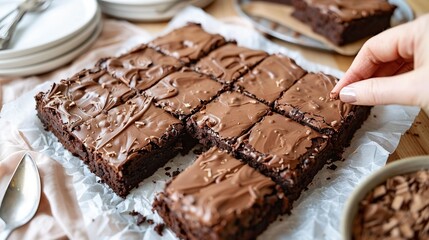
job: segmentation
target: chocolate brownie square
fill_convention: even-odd
[[[165,54],[178,59],[185,63],[189,63],[197,60],[209,53],[212,50],[226,43],[225,39],[220,34],[210,34],[202,29],[201,25],[193,23],[190,23],[183,27],[176,29],[165,35],[157,38],[149,43],[148,45]]]
[[[192,165],[166,185],[165,190],[157,195],[153,204],[154,208],[163,219],[167,226],[173,230],[180,239],[254,239],[267,228],[269,224],[275,220],[277,216],[288,211],[290,207],[288,199],[284,197],[282,190],[269,178],[264,176],[227,153],[216,148],[211,148],[200,156]]]
[[[348,145],[354,133],[368,117],[370,111],[370,107],[362,106],[356,106],[341,102],[340,100],[331,99],[329,95],[338,80],[331,76],[320,73],[309,73],[298,81],[275,102],[275,109],[279,112],[297,121],[305,124],[317,130],[334,138],[334,141],[338,142],[337,146],[341,148],[340,153],[342,152],[342,148]]]
[[[95,69],[84,70],[76,74],[69,79],[61,81],[53,84],[50,90],[45,93],[40,93],[36,96],[37,108],[39,111],[39,116],[47,122],[49,118],[58,130],[64,128],[71,130],[85,121],[126,101],[136,93],[119,81],[111,77],[105,70]]]
[[[146,95],[155,97],[156,105],[162,108],[182,120],[194,113],[204,104],[211,100],[213,98],[224,88],[223,85],[209,78],[208,76],[195,72],[188,68],[183,68],[181,71],[173,73],[164,78],[152,87],[145,91]]]
[[[293,62],[293,60],[285,56],[277,54],[279,55],[272,55],[268,57],[245,75],[237,80],[235,87],[247,95],[255,98],[271,106],[275,100],[280,97],[281,93],[286,90],[307,72]]]
[[[254,66],[263,60],[263,59],[269,55],[263,51],[258,50],[254,50],[243,47],[238,46],[232,43],[229,43],[213,51],[206,57],[202,59],[195,65],[194,69],[198,72],[209,75],[214,78],[223,83],[227,83],[228,84],[233,82],[243,74],[247,72],[250,68]]]
[[[171,73],[179,69],[182,65],[179,61],[172,57],[164,55],[151,48],[150,48],[145,45],[141,45],[128,53],[116,58],[109,58],[101,60],[98,65],[105,69],[114,77],[121,80],[128,86],[139,91],[143,91],[149,88],[155,84],[161,79]]]
[[[313,31],[320,34],[336,45],[344,45],[366,37],[374,35],[390,27],[390,21],[396,7],[385,0],[298,0],[293,0],[293,4],[295,9],[292,14],[294,17],[311,26]]]
[[[202,145],[209,147],[214,145],[214,146],[231,151],[236,140],[264,116],[269,110],[267,106],[258,101],[239,93],[228,91],[220,95],[215,99],[189,118],[187,122],[187,129],[190,135],[199,140]]]
[[[154,106],[151,98],[143,96],[137,96],[127,102],[112,109],[105,113],[100,114],[90,119],[72,131],[71,135],[83,144],[88,155],[88,159],[84,159],[85,163],[89,165],[90,170],[98,176],[120,196],[125,197],[131,189],[135,187],[144,179],[152,175],[155,171],[178,153],[181,149],[181,140],[185,129],[181,122],[164,111]]]
[[[294,200],[298,197],[301,191],[310,183],[314,176],[330,157],[332,150],[328,142],[328,136],[323,135],[312,129],[296,122],[277,113],[273,113],[266,116],[237,141],[239,146],[237,151],[239,157],[265,175],[270,177],[283,188],[289,199]]]

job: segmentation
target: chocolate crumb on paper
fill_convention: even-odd
[[[158,223],[154,228],[154,230],[159,234],[157,235],[163,236],[163,231],[165,227],[165,224],[161,223]]]

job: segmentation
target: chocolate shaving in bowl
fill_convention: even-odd
[[[421,170],[419,171],[405,175],[392,177],[382,184],[373,189],[360,203],[358,213],[353,222],[353,239],[358,240],[363,239],[367,240],[378,239],[429,239],[429,170]]]

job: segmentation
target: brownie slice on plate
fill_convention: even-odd
[[[188,68],[183,68],[182,70],[171,74],[164,78],[144,93],[149,96],[153,96],[156,101],[156,105],[169,112],[180,119],[184,119],[198,110],[201,106],[209,101],[216,96],[224,88],[223,85],[209,78],[208,76],[195,72]]]
[[[212,50],[226,43],[225,39],[220,34],[210,34],[202,29],[201,25],[193,23],[190,23],[183,27],[176,29],[165,35],[157,38],[149,43],[148,45],[165,54],[176,58],[186,63],[194,62],[207,54]]]
[[[356,106],[344,103],[339,100],[330,99],[329,95],[338,80],[331,76],[320,73],[309,73],[298,81],[275,102],[275,109],[279,112],[297,121],[305,124],[313,128],[322,133],[333,137],[333,141],[338,148],[340,155],[344,147],[348,146],[355,131],[359,128],[369,115],[370,111],[370,107],[364,106]]]
[[[186,239],[254,239],[266,229],[268,225],[276,219],[278,215],[287,212],[290,206],[288,200],[284,195],[281,189],[269,178],[264,176],[257,171],[223,151],[216,148],[212,148],[199,156],[193,164],[166,185],[165,190],[156,196],[153,206],[165,222],[176,234],[179,238]]]
[[[238,46],[232,43],[229,43],[213,51],[206,57],[201,59],[194,67],[196,71],[210,76],[223,83],[227,83],[228,84],[233,82],[243,74],[247,72],[250,68],[254,66],[264,59],[268,54],[263,51],[250,49],[243,47]]]
[[[289,199],[293,200],[297,198],[302,190],[309,184],[315,175],[331,156],[332,150],[328,142],[328,137],[323,135],[312,129],[296,122],[277,113],[273,113],[264,117],[264,119],[251,128],[246,134],[239,138],[238,142],[239,146],[237,151],[239,157],[265,175],[270,177],[283,188]]]
[[[215,99],[189,118],[187,122],[187,129],[190,135],[198,139],[200,143],[208,147],[211,146],[217,146],[222,149],[225,149],[229,151],[233,151],[233,145],[238,137],[239,137],[243,134],[264,116],[270,109],[265,105],[256,100],[239,93],[228,91],[220,95]]]
[[[390,27],[390,21],[396,7],[385,0],[297,0],[293,0],[293,4],[295,9],[292,15],[296,18],[310,25],[313,31],[320,34],[325,37],[330,41],[337,45],[343,45],[378,33]]]
[[[102,60],[97,64],[104,68],[114,77],[122,81],[130,87],[139,91],[143,91],[151,87],[164,77],[173,72],[179,69],[182,65],[179,61],[172,57],[164,55],[151,48],[149,48],[145,45],[142,45],[121,56],[116,58],[108,58]]]
[[[154,106],[151,98],[143,96],[136,96],[125,103],[116,107],[89,120],[73,130],[72,134],[77,140],[82,142],[85,150],[88,154],[88,158],[84,160],[91,170],[113,189],[119,196],[125,197],[131,189],[135,187],[144,179],[152,175],[155,171],[178,153],[181,149],[182,145],[181,141],[185,130],[181,122],[164,111]]]
[[[286,90],[307,72],[293,62],[293,60],[283,55],[271,55],[264,60],[249,72],[237,80],[235,87],[245,94],[255,98],[271,106],[275,100],[280,97],[281,93]]]

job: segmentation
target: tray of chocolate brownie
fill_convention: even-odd
[[[353,0],[240,0],[235,0],[235,5],[238,12],[245,17],[259,30],[278,39],[300,45],[323,50],[334,51],[343,55],[355,55],[368,38],[389,28],[414,19],[414,14],[410,6],[403,0],[371,0],[365,1]]]

